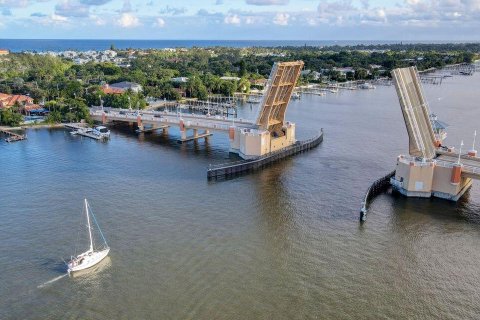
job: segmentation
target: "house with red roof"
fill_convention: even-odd
[[[31,97],[24,95],[14,95],[2,93],[0,93],[0,108],[10,108],[16,105],[17,104],[21,107],[25,107],[25,106],[33,104],[33,100]]]

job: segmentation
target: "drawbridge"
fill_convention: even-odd
[[[228,132],[230,140],[230,151],[238,154],[245,159],[250,159],[274,152],[292,145],[296,142],[295,135],[295,124],[285,120],[285,116],[294,88],[297,82],[304,64],[301,60],[292,62],[277,62],[273,66],[256,119],[239,119],[226,116],[203,114],[184,114],[167,110],[159,111],[151,110],[143,111],[139,110],[135,111],[123,109],[96,107],[90,108],[90,114],[93,120],[100,121],[105,124],[111,122],[135,123],[140,131],[161,129],[167,132],[169,127],[175,126],[179,127],[181,135],[179,142],[185,142],[207,137],[211,135],[210,131]],[[188,136],[186,131],[192,131],[192,135]]]
[[[399,155],[395,174],[390,181],[393,188],[406,196],[421,197],[429,197],[434,196],[457,201],[472,184],[472,179],[480,179],[480,159],[474,149],[462,154],[462,150],[456,152],[454,148],[449,148],[442,146],[442,137],[434,133],[430,118],[430,111],[423,90],[417,69],[413,67],[392,70],[392,76],[409,138],[409,155]]]

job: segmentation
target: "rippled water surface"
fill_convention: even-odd
[[[103,143],[70,135],[63,130],[28,130],[28,141],[11,144],[0,142],[0,319],[306,319],[310,318],[371,319],[429,318],[434,319],[478,319],[480,315],[480,188],[478,181],[460,202],[453,203],[438,199],[406,199],[397,195],[383,194],[371,206],[367,223],[359,225],[358,214],[363,194],[370,183],[394,168],[397,155],[407,151],[407,138],[402,116],[393,87],[380,87],[375,90],[341,92],[324,97],[310,96],[291,103],[287,118],[297,123],[299,137],[309,137],[323,126],[326,138],[320,147],[276,164],[260,172],[221,182],[207,182],[206,169],[209,164],[229,161],[228,136],[216,133],[208,142],[177,145],[178,130],[171,130],[168,137],[161,134],[138,136],[125,129],[114,129],[110,141]],[[433,112],[451,125],[447,143],[458,145],[461,138],[470,146],[474,129],[480,129],[479,73],[472,77],[450,77],[440,86],[428,86],[425,91]],[[81,214],[83,197],[88,198],[111,248],[110,256],[93,270],[72,278],[63,276],[65,269],[62,260],[74,253],[81,226],[85,223]],[[84,240],[79,247],[87,248]],[[248,105],[243,111],[250,114]]]

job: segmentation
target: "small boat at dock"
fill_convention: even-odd
[[[109,138],[110,136],[110,131],[107,127],[103,126],[96,126],[92,128],[88,127],[87,128],[84,124],[80,124],[70,123],[69,124],[65,124],[65,127],[73,130],[69,132],[73,136],[78,135],[87,137],[98,140],[105,140]]]
[[[376,87],[375,86],[371,84],[366,82],[367,83],[363,83],[358,86],[358,88],[367,90],[370,89],[376,89]]]

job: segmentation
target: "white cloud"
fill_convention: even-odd
[[[242,22],[237,14],[228,14],[224,19],[224,23],[227,24],[238,25]]]
[[[284,5],[288,4],[289,0],[246,0],[246,3],[252,5],[262,6],[277,5]]]
[[[285,26],[288,25],[290,16],[290,14],[286,13],[277,13],[274,18],[273,21],[274,24]]]
[[[157,17],[153,25],[155,27],[159,28],[163,28],[165,25],[165,20],[163,18],[159,17]]]
[[[64,16],[60,15],[58,15],[54,13],[50,17],[52,21],[60,22],[64,22],[68,21],[68,18]]]
[[[139,19],[133,14],[129,13],[122,13],[121,17],[120,18],[117,23],[120,26],[124,28],[132,28],[136,27],[140,25]]]

